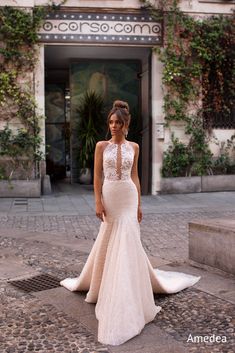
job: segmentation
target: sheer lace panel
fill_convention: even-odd
[[[105,147],[103,155],[103,167],[105,179],[110,180],[128,180],[131,176],[131,171],[133,163],[134,157],[134,150],[130,143],[126,142],[122,144],[116,144],[109,142],[107,146]]]
[[[123,145],[117,145],[117,153],[116,168],[117,176],[120,181],[122,174],[121,166],[122,162],[122,158],[121,147]]]

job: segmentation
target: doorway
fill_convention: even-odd
[[[142,194],[150,193],[151,177],[150,169],[151,165],[151,139],[149,126],[151,125],[149,83],[149,64],[150,48],[130,48],[110,47],[90,47],[47,45],[45,49],[45,75],[46,131],[47,159],[46,163],[47,173],[55,180],[67,178],[71,182],[78,182],[79,166],[75,141],[79,139],[74,128],[76,120],[76,111],[80,96],[89,89],[94,90],[102,95],[104,99],[105,118],[115,99],[120,99],[129,102],[132,119],[128,139],[135,141],[140,145],[141,152],[139,160],[139,172]]]
[[[140,81],[138,75],[141,69],[141,63],[137,60],[114,60],[100,59],[96,60],[90,59],[88,60],[81,60],[71,63],[70,68],[70,83],[71,105],[71,125],[72,129],[71,138],[72,181],[78,182],[80,170],[79,159],[79,150],[80,138],[77,132],[77,127],[80,119],[78,111],[82,101],[87,93],[93,92],[99,95],[103,101],[104,109],[101,131],[100,139],[105,140],[107,130],[106,123],[106,118],[112,106],[113,101],[117,99],[127,101],[129,105],[132,119],[131,120],[130,132],[127,138],[141,144],[140,132],[141,130]]]

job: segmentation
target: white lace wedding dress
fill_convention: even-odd
[[[131,172],[134,156],[134,149],[129,141],[119,145],[109,142],[105,148],[103,154],[104,183],[102,189],[102,198],[106,213],[105,221],[101,223],[100,229],[97,238],[81,273],[77,278],[67,278],[59,283],[70,291],[88,291],[85,301],[89,303],[96,303],[95,312],[98,323],[98,341],[105,344],[119,345],[139,334],[146,324],[153,320],[162,307],[155,305],[153,293],[175,293],[195,284],[201,278],[179,272],[165,271],[153,268],[143,248],[140,237],[140,228],[137,218],[138,193],[136,187],[131,178]]]

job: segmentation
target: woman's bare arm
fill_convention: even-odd
[[[138,216],[138,220],[140,223],[142,219],[141,200],[141,191],[139,179],[138,174],[138,167],[139,149],[139,145],[135,143],[132,144],[132,145],[135,151],[134,159],[131,173],[131,177],[136,186],[138,193],[138,211],[137,218]]]
[[[94,187],[95,201],[96,213],[97,217],[101,219],[103,222],[103,215],[105,215],[105,210],[102,201],[102,185],[103,179],[102,181],[103,171],[103,142],[102,141],[98,142],[97,142],[95,150],[94,167]]]

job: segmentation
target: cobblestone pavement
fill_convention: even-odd
[[[2,344],[0,352],[13,353],[39,352],[42,353],[52,352],[75,353],[97,353],[108,352],[108,349],[97,341],[92,333],[91,333],[77,321],[57,310],[51,305],[43,304],[31,294],[26,294],[21,290],[15,288],[9,282],[1,281],[1,307],[0,322]],[[21,239],[5,238],[1,236],[0,241],[1,249],[5,249],[3,257],[7,260],[9,254],[8,250],[21,260],[23,264],[28,266],[37,272],[50,274],[61,280],[68,276],[74,276],[79,275],[74,270],[66,270],[66,268],[79,263],[83,266],[88,255],[77,251],[69,251],[61,247],[48,247],[42,242],[29,241]]]
[[[14,297],[4,297],[1,302],[1,315],[3,318],[0,324],[2,339],[1,352],[12,353],[37,352],[50,353],[48,352],[77,353],[108,352],[108,350],[94,339],[94,335],[90,333],[77,321],[65,315],[64,313],[57,310],[51,305],[47,304],[42,305],[39,300],[30,295],[24,296],[16,300]]]
[[[188,223],[193,220],[211,218],[230,218],[235,219],[235,210],[219,211],[213,211],[199,210],[189,211],[185,210],[177,212],[157,214],[146,214],[141,225],[141,232],[143,245],[148,255],[155,256],[159,256],[164,259],[171,261],[181,261],[188,258]],[[0,223],[4,228],[28,230],[36,232],[49,232],[59,237],[66,235],[68,237],[76,239],[84,239],[95,240],[97,235],[100,222],[93,216],[66,216],[48,215],[36,216],[32,215],[28,216],[22,215],[9,215],[0,217]]]
[[[44,353],[50,352],[81,353],[110,352],[107,347],[100,344],[90,332],[77,321],[71,318],[62,312],[57,310],[51,305],[42,304],[33,294],[27,294],[15,288],[5,281],[1,282],[1,318],[0,322],[1,334],[4,343],[0,352],[13,353],[39,352]],[[177,341],[186,346],[189,353],[233,353],[233,342],[234,324],[233,319],[234,305],[194,288],[189,288],[181,292],[173,295],[155,295],[155,303],[163,308],[154,320],[154,324],[170,335]],[[30,240],[14,239],[6,237],[0,237],[0,247],[5,250],[5,259],[7,260],[7,250],[13,251],[16,256],[26,265],[38,272],[52,275],[59,279],[69,276],[76,277],[78,273],[73,268],[79,264],[81,269],[88,255],[77,251],[71,251],[58,246],[48,247],[42,242],[37,242]],[[214,334],[222,336],[226,335],[227,345],[196,343],[198,344],[186,343],[189,334],[194,335],[209,335]]]
[[[17,266],[23,266],[37,273],[46,273],[54,276],[59,279],[77,276],[81,270],[87,258],[88,253],[53,244],[49,246],[43,239],[43,235],[53,235],[58,239],[69,239],[78,242],[82,240],[95,240],[100,222],[89,212],[83,215],[43,214],[30,214],[26,212],[14,213],[1,212],[0,219],[1,230],[0,245],[1,250],[0,259],[3,263],[10,263],[11,258],[15,259]],[[7,282],[6,278],[1,278],[0,283],[0,345],[0,353],[25,353],[34,352],[45,353],[49,352],[80,353],[113,352],[111,348],[100,344],[89,330],[78,321],[52,305],[44,303],[32,293],[28,294],[17,289]],[[185,348],[187,353],[232,353],[234,349],[234,305],[227,301],[192,287],[173,295],[155,295],[156,304],[163,308],[153,321],[153,325],[162,330]],[[188,244],[187,227],[189,221],[200,218],[235,218],[235,207],[218,207],[213,209],[206,207],[200,207],[200,203],[187,209],[182,207],[178,209],[158,208],[157,212],[152,212],[154,200],[150,199],[151,206],[145,214],[141,227],[142,241],[148,255],[165,259],[171,262],[178,262],[187,261],[188,255]],[[226,335],[227,343],[186,343],[189,334],[194,335]],[[42,231],[42,238],[38,240],[32,238],[28,239],[23,235],[30,230],[36,235]],[[16,229],[22,231],[22,237],[13,237]],[[154,346],[150,353],[163,353],[160,349],[155,351]],[[174,352],[174,347],[168,352],[164,349],[164,353]],[[127,353],[137,353],[130,349]],[[143,349],[137,352],[145,353]],[[124,348],[121,352],[126,352]]]
[[[184,291],[178,293],[171,296],[158,296],[156,302],[161,305],[163,309],[154,321],[155,325],[163,329],[178,341],[185,343],[190,335],[194,337],[198,335],[203,336],[209,336],[213,335],[220,336],[226,336],[227,343],[223,345],[219,344],[198,343],[193,345],[190,341],[186,344],[188,352],[205,353],[232,353],[234,350],[234,318],[231,304],[225,302],[208,294],[193,288],[189,288]]]

